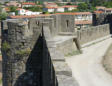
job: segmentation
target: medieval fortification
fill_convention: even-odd
[[[102,37],[109,36],[111,31],[111,18],[110,20],[111,15],[109,14],[102,14],[102,17],[96,14],[94,14],[93,21],[94,22],[92,27],[83,29],[76,31],[74,30],[75,25],[74,21],[75,17],[74,15],[54,15],[43,17],[34,18],[28,19],[20,19],[6,20],[2,22],[2,45],[3,65],[3,86],[78,86],[78,84],[76,80],[72,77],[72,72],[65,60],[64,56],[74,51],[78,51],[81,52],[81,46],[87,43]]]

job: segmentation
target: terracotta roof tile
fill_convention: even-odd
[[[29,2],[26,2],[22,3],[22,5],[37,5],[35,3]]]
[[[75,21],[75,23],[76,25],[81,24],[92,24],[92,21],[88,20],[77,20],[79,21]]]
[[[101,13],[105,13],[102,11],[94,11],[94,13],[100,14]]]
[[[55,13],[57,14],[70,15],[91,15],[93,13],[89,12],[75,12],[73,13]]]
[[[5,9],[6,11],[10,11],[10,10],[7,6]]]
[[[75,5],[66,5],[61,7],[66,8],[74,7],[77,8],[79,6]]]
[[[33,18],[41,16],[50,16],[50,14],[43,14],[39,15],[24,15],[12,16],[8,16],[13,19],[24,18]]]
[[[112,8],[105,8],[105,10],[112,10]]]

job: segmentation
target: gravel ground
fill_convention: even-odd
[[[81,54],[79,55],[66,58],[67,62],[71,68],[73,73],[73,77],[75,77],[75,78],[78,82],[80,86],[112,86],[112,78],[111,74],[110,74],[106,71],[105,70],[102,64],[102,61],[103,57],[111,43],[112,43],[112,39],[110,38],[108,39],[103,41],[88,47],[83,48],[82,51],[83,49],[83,54]]]

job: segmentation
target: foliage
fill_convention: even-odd
[[[88,9],[88,5],[85,3],[82,3],[78,4],[78,5],[77,9],[81,12],[87,11]]]
[[[112,8],[112,1],[108,1],[110,2],[106,2],[102,5],[108,8]]]
[[[43,1],[38,1],[37,5],[42,5],[43,3]]]
[[[9,2],[7,1],[4,3],[7,4]]]
[[[107,1],[105,0],[92,0],[89,2],[93,5],[92,6],[96,7],[94,6],[104,6],[110,8],[112,7],[112,0]]]
[[[2,8],[0,4],[0,14],[2,12]]]
[[[92,0],[89,2],[93,5],[91,6],[100,6],[104,4],[105,2],[105,0]]]
[[[73,5],[71,3],[67,3],[66,5]]]
[[[86,12],[87,11],[92,12],[96,10],[96,8],[90,4],[88,3],[82,3],[78,4],[77,10],[74,11],[78,12],[76,11],[82,12]]]
[[[8,14],[6,13],[0,13],[0,20],[5,20],[6,19]]]
[[[16,15],[18,15],[18,11],[16,9],[15,14]]]
[[[31,51],[31,49],[30,48],[26,48],[28,49],[20,50],[16,51],[16,55],[20,55],[21,56],[25,55],[29,55]]]
[[[8,43],[5,41],[2,46],[2,48],[4,51],[8,51],[11,47],[10,47],[9,43]]]
[[[2,77],[0,80],[0,84],[2,84]]]
[[[79,12],[79,10],[77,9],[75,9],[70,12]]]
[[[55,3],[59,6],[64,6],[60,3]]]
[[[49,12],[43,12],[43,14],[49,14]]]
[[[11,6],[9,7],[10,11],[11,12],[16,12],[17,7],[13,6]]]
[[[29,10],[35,12],[39,12],[37,11],[42,12],[42,7],[32,6],[34,7],[24,7],[24,9]]]

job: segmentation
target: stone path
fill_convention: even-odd
[[[83,54],[75,56],[69,57],[66,58],[67,62],[71,68],[73,72],[73,75],[80,85],[81,86],[112,86],[112,76],[108,73],[106,72],[101,63],[102,59],[102,58],[104,55],[104,54],[108,48],[111,43],[112,43],[112,39],[110,38],[101,42],[88,47],[83,48],[82,51],[83,49]]]

